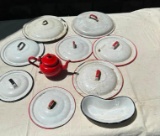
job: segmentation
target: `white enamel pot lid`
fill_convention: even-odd
[[[32,76],[27,72],[26,71],[18,70],[14,70],[10,71],[0,76],[0,99],[3,101],[10,102],[18,100],[23,98],[30,92],[32,88],[34,83],[33,80]]]
[[[75,73],[73,76],[73,84],[78,93],[83,96],[92,95],[98,96],[107,99],[113,97],[119,93],[123,85],[123,78],[120,71],[119,71],[117,67],[110,63],[106,61],[100,60],[93,60],[80,64],[75,71]]]
[[[67,123],[72,117],[75,111],[75,101],[73,97],[69,92],[62,88],[58,87],[49,87],[51,88],[47,88],[35,95],[33,99],[31,101],[29,107],[29,115],[31,119],[34,123],[40,127],[45,128],[54,128],[59,127]]]
[[[92,51],[92,43],[87,39],[83,38],[79,36],[69,36],[65,38],[56,45],[56,52],[59,57],[64,60],[71,60],[73,62],[81,61],[87,58],[91,55]]]
[[[105,60],[113,63],[114,65],[119,66],[123,66],[129,64],[134,61],[137,55],[137,51],[136,47],[132,42],[125,38],[120,36],[106,36],[104,37],[99,39],[94,43],[93,48],[93,52],[94,56],[98,59]]]
[[[62,19],[58,17],[54,16],[46,15],[35,19],[28,23],[23,26],[23,32],[26,37],[33,40],[41,42],[47,42],[56,40],[62,37],[67,33],[68,27],[67,23]]]
[[[1,50],[1,57],[4,62],[9,65],[14,66],[24,66],[29,64],[28,59],[31,56],[39,57],[40,56],[44,53],[44,45],[42,43],[38,43],[34,41],[27,39],[23,37],[19,38],[18,38],[11,41],[3,46]]]
[[[108,34],[112,33],[115,28],[114,22],[112,20],[109,16],[103,13],[94,11],[88,11],[90,12],[85,12],[81,14],[76,17],[75,18],[72,23],[72,27],[75,32],[80,35],[84,37],[91,38],[97,38],[101,37],[105,35],[110,35]]]
[[[135,111],[136,110],[135,105],[132,99],[126,96],[121,96],[114,98],[110,100],[106,100],[99,97],[93,96],[89,95],[91,96],[85,96],[81,102],[81,109],[83,114],[90,119],[91,119],[97,122],[104,123],[121,123],[121,122],[126,120],[130,118],[134,115]]]

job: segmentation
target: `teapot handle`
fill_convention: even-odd
[[[37,67],[40,67],[36,64],[35,63],[36,61],[40,61],[40,60],[33,56],[32,56],[28,58],[29,63]]]

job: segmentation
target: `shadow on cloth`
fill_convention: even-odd
[[[21,29],[22,29],[23,25],[31,20],[32,19],[23,19],[19,20],[14,20],[0,21],[0,40],[1,40],[10,35],[16,32]]]

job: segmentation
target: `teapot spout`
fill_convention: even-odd
[[[67,61],[66,62],[64,66],[63,64],[63,70],[66,70],[68,67],[68,63],[72,61],[69,60]]]

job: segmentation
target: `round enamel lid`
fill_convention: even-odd
[[[56,48],[56,52],[59,57],[64,60],[71,60],[73,62],[79,61],[83,60],[87,58],[91,55],[92,51],[92,43],[87,39],[83,38],[79,36],[70,36],[65,38],[57,44]]]
[[[24,38],[18,38],[4,45],[1,50],[1,57],[3,61],[9,65],[16,66],[22,66],[27,65],[29,64],[28,59],[31,56],[39,57],[40,56],[44,53],[44,45],[41,43],[37,43],[34,41]]]
[[[104,35],[109,35],[113,31],[115,27],[113,22],[111,18],[107,15],[103,13],[99,12],[92,11],[88,12],[85,12],[79,15],[73,20],[72,25],[73,30],[78,34],[84,37],[91,38],[96,38],[100,37]]]
[[[67,33],[68,27],[67,23],[62,19],[55,16],[51,16],[47,15],[46,16],[42,16],[28,23],[23,26],[23,32],[26,37],[33,40],[41,42],[46,42],[56,40],[62,37]]]
[[[58,87],[53,87],[45,89],[44,90],[40,92],[36,95],[34,97],[30,103],[29,108],[29,115],[31,119],[34,123],[40,127],[45,128],[54,128],[59,127],[67,123],[72,117],[74,113],[75,109],[75,101],[73,97],[69,92],[62,88]]]
[[[120,72],[117,67],[110,63],[102,60],[91,60],[93,61],[88,61],[79,65],[75,71],[75,73],[73,76],[73,84],[78,93],[83,96],[90,95],[94,95],[107,99],[112,97],[118,94],[120,91],[123,85],[123,78]]]
[[[33,86],[33,79],[31,75],[25,71],[17,70],[12,70],[14,71],[10,71],[6,73],[1,76],[0,77],[0,98],[2,101],[6,101],[9,102],[18,100],[24,98],[31,90]]]
[[[136,58],[137,54],[137,50],[134,44],[130,41],[123,37],[117,36],[108,36],[101,38],[96,41],[93,46],[93,50],[94,56],[98,59],[109,61],[116,65],[117,66],[121,66],[126,65],[130,63]]]

